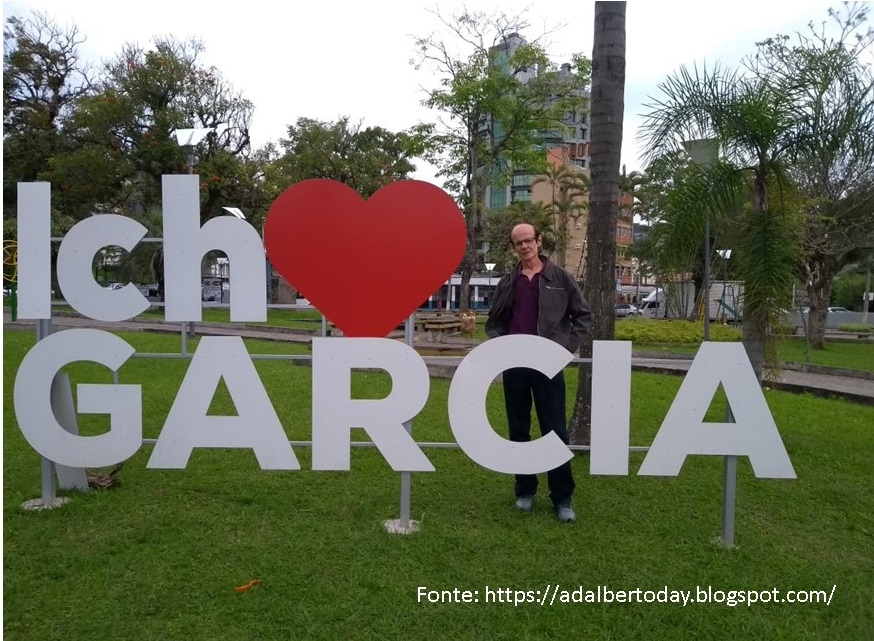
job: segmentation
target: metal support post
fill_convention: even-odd
[[[26,510],[43,510],[57,508],[70,500],[65,497],[57,497],[55,483],[55,463],[44,457],[41,457],[41,498],[28,500],[21,506]],[[52,323],[50,319],[38,319],[36,327],[36,337],[38,342],[48,337],[52,331]]]
[[[723,497],[722,530],[720,539],[723,546],[727,548],[735,548],[735,522],[737,487],[737,456],[730,455],[724,457],[724,478]],[[735,423],[734,417],[730,405],[726,410],[726,423]]]
[[[420,523],[411,519],[411,472],[405,471],[400,473],[401,478],[400,511],[399,519],[385,521],[384,525],[388,532],[398,534],[410,534],[420,529]],[[404,328],[405,332],[405,342],[412,348],[414,344],[415,312],[406,319]],[[412,420],[404,422],[404,427],[408,433],[412,434]]]

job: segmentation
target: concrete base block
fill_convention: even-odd
[[[421,523],[414,520],[409,520],[407,525],[403,525],[400,519],[390,519],[383,522],[383,524],[388,533],[393,534],[399,534],[408,535],[421,530]]]
[[[26,501],[22,504],[22,509],[28,511],[38,511],[54,509],[68,503],[71,499],[68,497],[55,497],[51,503],[45,503],[42,498],[34,499]]]

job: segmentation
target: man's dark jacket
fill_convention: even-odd
[[[544,266],[540,273],[539,286],[539,310],[537,327],[538,335],[554,341],[575,354],[580,347],[583,337],[591,329],[592,317],[591,310],[574,280],[568,272],[552,262],[541,256]],[[513,287],[522,265],[518,264],[510,273],[502,277],[496,287],[490,311],[485,327],[486,334],[491,338],[507,334],[513,302]]]

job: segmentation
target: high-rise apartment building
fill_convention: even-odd
[[[554,131],[543,132],[538,143],[552,168],[566,166],[569,178],[578,173],[588,178],[590,166],[590,125],[588,107],[563,113],[562,125]],[[556,202],[555,185],[523,168],[513,168],[510,180],[493,180],[487,189],[486,203],[490,210],[499,210],[517,202],[529,201],[554,206]],[[570,197],[578,202],[578,207],[572,207],[572,213],[565,222],[568,239],[566,248],[560,257],[563,267],[578,277],[585,275],[586,237],[588,222],[588,193],[575,191]],[[631,206],[633,199],[630,194],[621,194],[616,236],[617,249],[616,264],[616,284],[631,285],[634,277],[632,264],[626,249],[633,243]],[[516,49],[527,42],[517,34],[512,34],[492,50],[497,64],[502,65]],[[503,132],[500,122],[493,120],[490,127],[492,144],[498,141]],[[564,63],[558,72],[560,77],[569,77],[574,73],[570,64]],[[534,77],[533,71],[518,76],[523,83]],[[580,90],[578,96],[588,101],[590,95],[588,90]]]

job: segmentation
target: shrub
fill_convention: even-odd
[[[638,344],[655,343],[665,343],[684,344],[699,343],[703,340],[703,321],[697,322],[682,320],[659,320],[644,318],[629,318],[616,321],[615,338],[619,340],[630,340]],[[741,341],[741,331],[737,327],[713,323],[710,327],[710,337],[711,341],[728,342]]]
[[[874,326],[869,324],[855,323],[849,323],[845,324],[841,324],[838,326],[838,330],[841,331],[857,333],[874,333]]]

